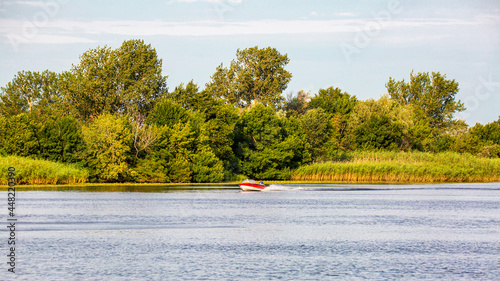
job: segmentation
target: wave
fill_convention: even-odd
[[[478,190],[500,190],[500,183],[452,183],[445,184],[439,183],[441,184],[307,184],[297,185],[293,184],[289,185],[271,184],[262,191],[380,191],[403,190]]]
[[[299,186],[283,185],[276,184],[272,184],[268,186],[262,191],[292,191],[307,190],[304,188]]]

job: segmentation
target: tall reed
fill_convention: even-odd
[[[292,176],[292,180],[299,181],[332,181],[369,182],[491,182],[500,181],[500,159],[493,159],[476,157],[468,154],[461,154],[449,152],[436,154],[419,152],[352,152],[347,162],[330,162],[303,166],[296,170]]]
[[[74,166],[76,165],[53,162],[45,160],[37,160],[23,157],[13,156],[0,157],[0,184],[4,185],[8,185],[8,167],[15,167],[16,178],[17,184],[70,184],[83,183],[87,182],[89,174],[87,170]]]

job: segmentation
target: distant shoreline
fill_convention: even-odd
[[[465,154],[447,152],[435,154],[422,152],[368,152],[351,152],[349,159],[304,165],[291,172],[290,179],[280,180],[253,178],[257,180],[263,180],[266,185],[273,184],[402,184],[455,183],[479,183],[500,182],[500,158],[486,158]],[[75,165],[13,156],[0,157],[0,184],[7,189],[8,170],[11,166],[16,167],[16,173],[17,187],[21,190],[27,187],[82,187],[86,188],[99,187],[160,187],[180,188],[199,187],[238,187],[239,181],[207,183],[145,183],[135,182],[113,183],[102,183],[90,182],[88,171]],[[234,179],[246,178],[246,175],[234,175]]]
[[[163,190],[174,191],[201,190],[239,190],[238,182],[231,182],[229,183],[169,183],[165,184],[145,183],[102,183],[68,184],[28,185],[22,185],[16,186],[17,191],[62,191],[66,190],[71,191],[79,190],[91,192],[94,191],[111,191],[120,192],[135,191],[133,192],[148,191],[150,192]],[[490,182],[438,182],[430,183],[408,182],[404,183],[400,182],[353,182],[311,181],[265,181],[266,186],[275,185],[312,185],[316,184],[323,185],[352,185],[352,190],[356,190],[356,185],[429,185],[434,186],[454,184],[475,184],[500,183],[500,181]],[[8,186],[0,186],[0,191],[7,191]],[[366,189],[359,187],[360,190]]]

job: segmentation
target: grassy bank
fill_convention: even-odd
[[[437,154],[417,152],[353,152],[348,155],[348,160],[336,162],[317,163],[301,167],[293,173],[291,181],[300,182],[378,182],[421,183],[466,182],[500,182],[500,159],[492,159],[476,157],[468,154],[448,153],[441,153]],[[0,157],[0,185],[7,185],[8,173],[8,167],[15,167],[18,185],[36,185],[79,184],[88,182],[88,172],[73,165],[13,156]],[[167,186],[197,185],[196,184],[150,184],[154,186]],[[145,186],[145,184],[128,183],[132,187],[136,185]],[[238,181],[223,185],[237,185]],[[212,184],[197,184],[200,185],[222,185],[218,183]]]
[[[320,163],[300,167],[292,176],[293,181],[337,181],[360,182],[420,182],[424,183],[441,182],[491,182],[500,181],[500,159],[479,158],[471,155],[446,152],[437,154],[417,152],[355,152],[350,154],[347,161]]]
[[[43,185],[48,184],[75,184],[88,182],[88,171],[78,168],[73,165],[53,162],[44,160],[36,160],[23,157],[11,156],[4,157],[0,157],[0,185],[8,185],[8,167],[14,167],[15,169],[17,184]]]

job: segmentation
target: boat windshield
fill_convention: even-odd
[[[251,179],[245,179],[247,180],[243,180],[242,183],[251,183],[255,184],[257,182],[255,180]]]

